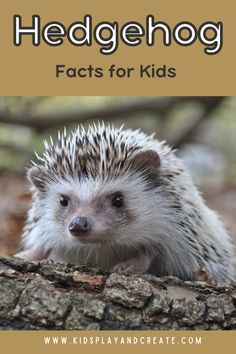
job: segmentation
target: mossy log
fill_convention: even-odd
[[[187,282],[171,277],[158,278],[148,274],[140,276],[136,275],[121,274],[92,269],[86,267],[55,263],[51,261],[35,262],[24,262],[18,258],[0,258],[0,329],[25,329],[29,330],[56,329],[62,330],[81,329],[109,330],[119,329],[123,330],[132,329],[236,329],[236,287],[211,286],[202,282]]]

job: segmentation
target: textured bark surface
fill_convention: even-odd
[[[113,273],[76,266],[54,263],[50,261],[30,263],[14,258],[0,258],[0,329],[236,329],[236,287],[210,286],[204,283],[184,282],[175,278],[159,278],[149,275],[138,276]]]

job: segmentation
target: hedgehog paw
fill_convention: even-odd
[[[28,249],[20,252],[14,255],[15,257],[20,258],[26,261],[37,261],[45,259],[47,257],[47,253],[37,249],[31,248],[33,249]]]
[[[136,257],[132,258],[131,258],[126,261],[119,263],[113,268],[113,270],[118,272],[137,273],[141,273],[139,274],[145,273],[148,269],[150,265],[151,261],[150,256],[149,258],[147,254],[142,254]]]

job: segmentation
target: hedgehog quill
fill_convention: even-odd
[[[207,278],[219,283],[230,283],[235,281],[234,247],[223,225],[215,212],[209,209],[194,185],[182,162],[165,142],[160,142],[152,136],[148,136],[138,130],[134,131],[102,124],[89,126],[87,133],[81,125],[69,135],[65,131],[58,135],[58,142],[45,143],[45,151],[42,157],[38,156],[28,172],[28,178],[31,184],[32,203],[22,237],[22,251],[16,255],[27,260],[37,260],[48,258],[61,262],[90,265],[111,270],[140,273],[148,272],[160,276],[172,275],[185,280],[201,280],[202,274],[207,274]]]

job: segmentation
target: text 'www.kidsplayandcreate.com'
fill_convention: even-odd
[[[178,344],[187,345],[202,345],[202,336],[106,336],[108,337],[100,336],[44,336],[43,339],[45,345],[174,345]]]

